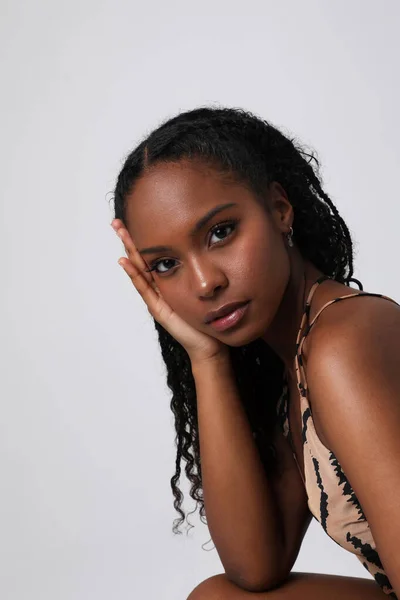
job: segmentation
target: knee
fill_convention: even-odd
[[[269,587],[263,586],[238,586],[229,579],[225,573],[212,576],[203,581],[195,587],[185,600],[220,600],[224,599],[237,600],[250,597],[252,593],[257,594],[263,591],[265,595],[269,592],[275,597],[273,591],[295,575],[292,572],[287,579],[283,580],[275,585]]]
[[[227,598],[226,592],[236,586],[228,580],[225,574],[218,574],[208,578],[195,587],[189,595],[186,600],[221,600],[221,598]]]

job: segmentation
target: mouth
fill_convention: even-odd
[[[221,331],[232,328],[241,321],[244,316],[247,312],[248,306],[250,301],[248,301],[235,308],[227,314],[221,317],[211,320],[208,324],[216,330]]]

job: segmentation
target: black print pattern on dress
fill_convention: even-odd
[[[335,455],[332,451],[330,451],[329,458],[331,463],[334,467],[334,471],[338,478],[338,485],[340,486],[344,483],[343,491],[342,492],[344,496],[349,496],[347,501],[352,503],[355,507],[360,516],[359,515],[359,520],[366,521],[366,518],[356,495],[341,467],[340,464]]]

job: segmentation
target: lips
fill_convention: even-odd
[[[240,301],[238,302],[233,302],[225,305],[215,311],[212,311],[207,314],[203,323],[207,324],[214,320],[225,316],[232,312],[238,308],[243,306],[249,301]]]

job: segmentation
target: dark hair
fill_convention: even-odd
[[[353,246],[349,230],[329,197],[322,189],[317,158],[266,121],[243,109],[206,107],[201,107],[180,114],[166,121],[146,137],[127,157],[117,179],[114,194],[115,217],[125,223],[126,198],[139,178],[157,163],[176,162],[182,159],[199,160],[223,174],[230,175],[247,186],[261,199],[269,183],[277,180],[285,189],[294,211],[294,239],[302,255],[326,275],[349,286],[352,279],[363,289],[361,283],[353,277]],[[181,516],[174,521],[173,533],[182,533],[177,529],[184,520],[185,514],[181,508],[183,495],[178,486],[181,473],[181,459],[186,460],[185,473],[191,484],[190,495],[200,509],[201,520],[205,517],[202,485],[196,395],[189,356],[183,347],[154,319],[162,354],[167,370],[167,384],[172,392],[171,406],[175,419],[177,453],[174,474],[171,481],[175,509]],[[259,339],[243,346],[229,349],[238,388],[266,472],[271,475],[278,467],[274,458],[275,452],[271,441],[277,418],[276,405],[283,391],[283,362],[263,340]]]

